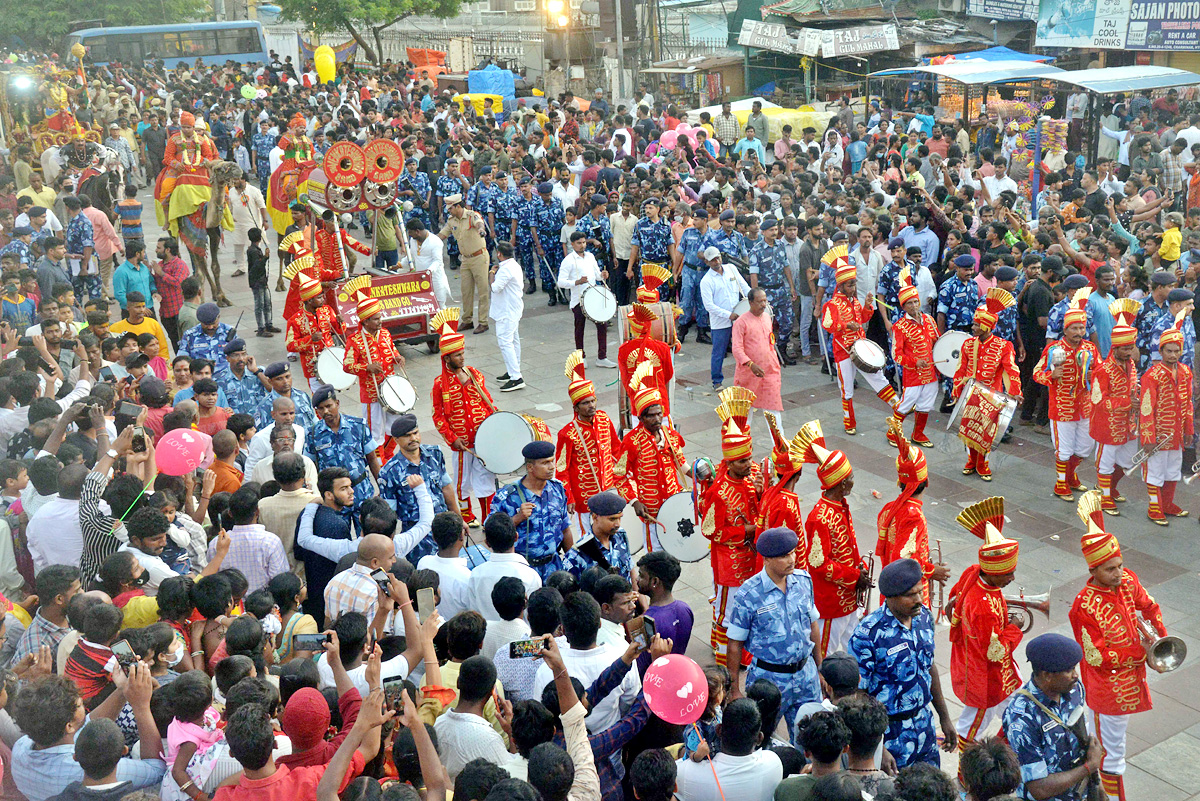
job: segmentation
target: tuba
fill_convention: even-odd
[[[1136,617],[1146,655],[1147,664],[1153,669],[1161,673],[1167,673],[1175,670],[1183,664],[1187,654],[1187,647],[1185,642],[1178,637],[1172,636],[1158,637],[1156,633],[1146,621],[1140,617]]]
[[[1048,622],[1050,618],[1050,591],[1038,595],[1026,596],[1022,587],[1018,596],[1004,596],[1010,611],[1010,621],[1019,627],[1022,632],[1030,632],[1034,621],[1033,611],[1038,611],[1044,614]]]

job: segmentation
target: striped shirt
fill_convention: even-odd
[[[222,564],[224,568],[236,568],[244,574],[249,584],[247,594],[265,586],[273,576],[290,571],[290,567],[280,539],[259,524],[235,525],[229,532],[231,542],[229,550]],[[209,545],[208,552],[209,561],[215,558],[216,542],[215,538]]]
[[[85,479],[80,494],[79,513],[83,544],[80,567],[82,582],[86,586],[95,578],[103,562],[117,550],[121,543],[116,537],[114,533],[120,521],[100,511],[100,501],[108,482],[107,475],[92,470]]]

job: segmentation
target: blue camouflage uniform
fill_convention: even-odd
[[[258,179],[260,191],[265,195],[267,191],[271,172],[270,165],[270,154],[277,142],[278,136],[269,133],[263,134],[260,130],[252,136],[251,144],[256,156],[256,175]]]
[[[899,275],[904,267],[908,267],[912,274],[914,266],[906,260],[903,264],[893,261],[888,262],[878,276],[878,286],[881,299],[888,305],[883,310],[888,316],[889,321],[893,324],[903,316],[904,312],[900,306],[898,294],[900,287]]]
[[[594,239],[600,242],[600,247],[589,242],[586,248],[594,257],[602,270],[611,269],[611,226],[608,216],[602,212],[597,217],[590,211],[577,221],[576,230],[585,234],[588,239]],[[605,208],[601,206],[597,208]]]
[[[627,577],[631,575],[632,567],[630,550],[627,535],[623,529],[619,529],[611,534],[609,547],[605,547],[589,535],[587,541],[595,541],[611,572]],[[587,554],[580,551],[578,544],[563,556],[563,568],[579,578],[585,570],[600,563],[595,561]]]
[[[811,639],[811,625],[819,616],[814,600],[812,580],[806,571],[796,571],[786,577],[786,593],[780,591],[764,569],[750,578],[735,592],[727,619],[727,638],[743,642],[745,650],[753,654],[755,658],[746,675],[746,686],[763,677],[777,686],[782,694],[781,712],[787,723],[790,738],[794,743],[796,712],[803,703],[820,700],[821,693],[816,665],[812,658],[814,644]],[[799,668],[793,672],[782,672],[762,667],[762,660],[778,667]]]
[[[1021,767],[1021,797],[1030,798],[1024,787],[1029,783],[1068,770],[1077,765],[1079,756],[1084,747],[1072,732],[1055,721],[1023,692],[1027,692],[1062,721],[1068,721],[1075,710],[1083,705],[1085,700],[1083,685],[1078,680],[1069,693],[1062,695],[1057,703],[1044,694],[1031,679],[1011,696],[1002,717],[1005,736],[1016,755]],[[1081,801],[1082,795],[1073,787],[1047,801]]]
[[[526,558],[535,571],[545,580],[550,574],[563,567],[563,560],[558,554],[558,548],[570,523],[570,516],[567,510],[567,498],[564,485],[555,478],[547,481],[540,496],[523,486],[523,479],[500,488],[492,499],[491,512],[504,512],[514,518],[523,502],[531,502],[535,507],[530,518],[517,525],[516,552]],[[555,204],[561,211],[561,205],[556,200]]]
[[[936,310],[937,314],[945,314],[945,331],[957,330],[971,332],[975,314],[981,301],[979,287],[975,280],[961,281],[956,274],[952,274],[942,285],[938,293]],[[952,390],[952,380],[942,375],[939,382],[949,399]]]
[[[670,224],[661,217],[657,223],[653,222],[647,217],[641,217],[634,225],[631,244],[639,247],[639,263],[651,263],[660,264],[670,268],[669,248],[673,243],[673,239]],[[640,284],[640,279],[636,277]]]
[[[31,249],[30,245],[19,239],[14,238],[11,242],[0,249],[0,256],[11,254],[16,255],[22,267],[29,267],[31,259]]]
[[[883,744],[894,757],[899,769],[920,761],[941,767],[932,707],[931,671],[938,669],[934,665],[934,623],[930,610],[923,605],[909,627],[901,624],[885,603],[863,619],[852,634],[848,648],[858,662],[861,676],[860,688],[886,705],[889,716],[889,726]]]
[[[829,303],[837,290],[836,271],[831,265],[821,262],[818,271],[817,285],[818,289],[823,288],[824,292],[821,309],[818,310],[818,319],[823,319],[824,306]],[[834,365],[832,343],[832,336],[827,334],[824,336],[825,348],[825,353],[830,363]],[[824,330],[818,324],[818,332]]]
[[[235,376],[227,362],[225,366],[215,372],[214,379],[228,400],[229,406],[235,413],[244,413],[254,415],[267,391],[256,374],[247,369],[240,379]]]
[[[457,177],[453,177],[444,172],[437,178],[436,189],[436,197],[441,198],[443,202],[438,222],[439,226],[449,218],[444,203],[444,199],[451,195],[464,193],[462,181]],[[446,257],[451,258],[457,258],[459,254],[459,248],[457,240],[452,237],[446,243]]]
[[[433,503],[434,515],[448,510],[442,488],[451,482],[441,449],[435,446],[420,445],[420,461],[415,464],[401,453],[395,454],[381,469],[378,481],[380,494],[395,510],[400,521],[399,529],[406,530],[419,523],[419,508],[415,493],[405,482],[409,475],[421,475],[428,489]],[[406,557],[415,565],[422,556],[436,553],[437,548],[431,533],[413,547]]]
[[[194,359],[206,359],[214,362],[214,372],[218,371],[227,366],[228,362],[224,349],[232,337],[233,328],[227,324],[218,322],[214,333],[210,335],[205,333],[199,324],[184,332],[179,341],[178,353],[186,355]]]
[[[1168,308],[1169,304],[1165,301],[1160,305],[1155,302],[1152,296],[1148,296],[1143,302],[1135,322],[1137,333],[1135,344],[1140,354],[1139,363],[1139,370],[1144,372],[1150,365],[1150,355],[1152,342],[1155,350],[1157,349],[1157,342],[1154,334],[1160,318],[1169,318]]]
[[[1196,340],[1196,334],[1193,319],[1189,314],[1184,320],[1182,331],[1184,339],[1182,355],[1179,362],[1193,368]],[[1162,360],[1158,345],[1159,336],[1174,325],[1174,321],[1169,313],[1159,316],[1151,333],[1148,351],[1151,363]]]
[[[758,288],[763,289],[771,306],[774,320],[778,327],[776,335],[778,348],[785,353],[791,335],[793,322],[793,306],[785,275],[788,268],[786,249],[780,239],[770,246],[765,240],[757,243],[749,253],[749,273],[758,275]]]
[[[414,191],[421,199],[425,201],[426,205],[420,205],[414,202],[414,206],[412,210],[404,213],[404,221],[407,222],[412,219],[420,219],[428,230],[434,228],[428,209],[431,187],[427,173],[418,171],[414,174],[405,170],[398,180],[397,185],[399,191]]]
[[[496,233],[498,241],[510,241],[512,237],[512,222],[517,214],[517,205],[521,200],[520,193],[514,189],[501,190],[497,187],[497,192],[492,201],[492,209],[494,216]]]
[[[690,227],[683,231],[677,248],[682,256],[681,284],[679,292],[679,305],[684,312],[677,323],[681,326],[687,326],[695,323],[701,330],[709,327],[708,313],[701,300],[700,283],[705,267],[701,255],[703,249],[702,244],[705,234],[694,227]]]
[[[64,232],[64,241],[69,264],[71,255],[82,256],[85,248],[93,248],[93,258],[95,258],[94,247],[94,228],[90,220],[81,212],[67,223]],[[83,275],[84,271],[88,265],[81,265],[78,275],[72,275],[72,284],[77,298],[81,300],[85,298],[99,298],[102,293],[100,275]]]
[[[381,444],[374,440],[363,418],[347,415],[342,413],[337,431],[330,428],[323,418],[307,431],[305,442],[305,452],[313,461],[318,471],[331,467],[343,467],[349,472],[354,486],[354,509],[356,514],[364,501],[375,494],[367,458]]]
[[[1052,306],[1048,314],[1046,338],[1048,343],[1062,338],[1063,333],[1065,314],[1069,307],[1069,299],[1065,298]],[[1085,338],[1089,340],[1095,331],[1094,314],[1093,310],[1090,306],[1086,308],[1086,320]]]
[[[302,426],[307,433],[314,427],[318,420],[309,395],[293,386],[288,397],[294,402],[296,415],[295,424]],[[259,404],[255,413],[256,425],[260,430],[274,421],[271,413],[274,400],[284,396],[270,389]]]
[[[493,250],[495,245],[495,239],[491,234],[488,225],[488,215],[496,211],[495,204],[500,194],[498,186],[494,183],[487,185],[481,181],[472,186],[466,195],[466,203],[468,207],[478,212],[483,218],[487,233],[485,237],[487,250]]]
[[[518,197],[514,205],[514,216],[517,221],[516,236],[516,255],[523,268],[524,275],[527,281],[536,284],[536,277],[539,273],[539,267],[540,260],[537,256],[533,238],[532,229],[536,223],[538,209],[543,203],[536,195],[527,199],[519,192]],[[554,239],[558,241],[558,234]]]
[[[1017,304],[1014,303],[1011,307],[1001,310],[998,316],[998,320],[993,332],[997,336],[1010,342],[1014,347],[1015,354],[1017,343],[1017,336],[1019,321],[1019,312]]]
[[[554,291],[560,266],[564,257],[561,240],[562,228],[565,223],[565,215],[562,205],[556,198],[550,197],[548,203],[537,198],[533,211],[534,224],[545,258],[541,260],[541,281],[543,289],[548,293]]]
[[[728,234],[719,228],[707,232],[702,239],[700,248],[701,252],[708,247],[715,247],[723,254],[745,262],[747,258],[747,248],[744,236],[735,230]]]

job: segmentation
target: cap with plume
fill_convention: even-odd
[[[1080,540],[1081,550],[1089,568],[1094,568],[1121,554],[1120,546],[1115,536],[1105,530],[1101,502],[1102,496],[1100,490],[1092,490],[1083,494],[1077,505],[1077,513],[1088,529]]]
[[[1077,290],[1072,297],[1063,321],[1063,330],[1074,324],[1087,324],[1087,303],[1093,289],[1088,285]]]
[[[733,461],[752,455],[753,445],[749,430],[748,415],[756,396],[752,391],[742,387],[731,386],[718,393],[722,403],[715,409],[722,422],[722,455],[725,460]]]
[[[1111,334],[1111,347],[1117,347],[1135,344],[1137,334],[1136,319],[1141,307],[1137,300],[1129,298],[1120,298],[1109,304],[1109,310],[1114,319],[1114,324]]]
[[[649,407],[655,404],[662,404],[662,397],[657,385],[652,379],[655,372],[653,363],[647,360],[640,363],[630,376],[628,388],[631,400],[631,407],[634,415],[638,417]]]
[[[1016,301],[1008,291],[999,287],[993,287],[988,289],[984,299],[984,303],[977,308],[973,321],[982,328],[990,331],[994,329],[998,322],[998,317],[1002,311],[1015,305]]]
[[[1191,311],[1190,307],[1185,307],[1176,314],[1174,323],[1163,332],[1159,338],[1159,347],[1160,351],[1166,344],[1175,344],[1182,347],[1184,340],[1183,327],[1186,321],[1191,315]]]
[[[457,307],[445,307],[438,310],[430,320],[429,327],[439,333],[439,351],[443,356],[465,349],[465,336],[456,330],[461,317],[461,309]]]
[[[567,357],[564,370],[566,376],[569,380],[568,393],[571,399],[572,404],[576,404],[590,397],[596,398],[594,383],[586,378],[586,365],[583,350],[575,350]]]
[[[984,542],[978,549],[978,565],[984,574],[999,575],[1013,572],[1016,567],[1019,548],[1019,543],[1015,540],[1001,536],[1005,522],[1004,507],[1004,499],[1000,497],[991,497],[966,508],[957,516],[956,521],[965,528]]]
[[[637,301],[644,303],[654,303],[660,300],[658,288],[671,279],[671,270],[665,266],[651,263],[642,263],[642,283],[636,290]]]

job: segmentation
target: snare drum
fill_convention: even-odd
[[[476,433],[474,451],[475,455],[490,472],[497,474],[517,473],[526,462],[521,452],[525,445],[537,440],[552,441],[548,426],[538,418],[507,411],[496,411],[483,420]]]
[[[960,439],[968,448],[985,455],[999,445],[1016,411],[1017,398],[978,383],[973,379],[968,379],[964,384],[947,426],[947,431],[956,428]]]
[[[624,509],[621,518],[621,527],[626,533],[631,555],[636,555],[644,549],[646,538],[646,523],[635,513],[633,504],[629,502]]]
[[[344,348],[339,346],[331,346],[322,351],[317,358],[316,369],[317,374],[322,383],[332,386],[335,390],[340,391],[346,390],[355,383],[356,377],[352,374],[346,372],[343,367]]]
[[[964,331],[952,331],[942,334],[934,344],[932,352],[935,367],[939,373],[948,378],[953,378],[961,362],[961,353],[964,345],[971,335]]]
[[[702,535],[700,520],[695,510],[691,491],[682,491],[667,498],[663,503],[656,517],[661,526],[658,533],[662,548],[683,562],[699,562],[709,555],[710,547],[709,540]]]
[[[401,376],[391,375],[378,382],[378,396],[381,407],[392,414],[403,414],[412,410],[415,406],[417,398],[416,391],[407,379]]]
[[[608,287],[602,284],[595,284],[585,288],[580,301],[582,312],[586,318],[595,323],[602,325],[610,323],[617,315],[619,306],[616,297]]]
[[[732,313],[741,316],[750,313],[750,302],[747,297],[743,297],[732,309]]]
[[[855,367],[865,373],[878,373],[883,369],[886,363],[885,353],[881,347],[871,340],[864,338],[860,338],[854,342],[850,349],[850,358]]]

